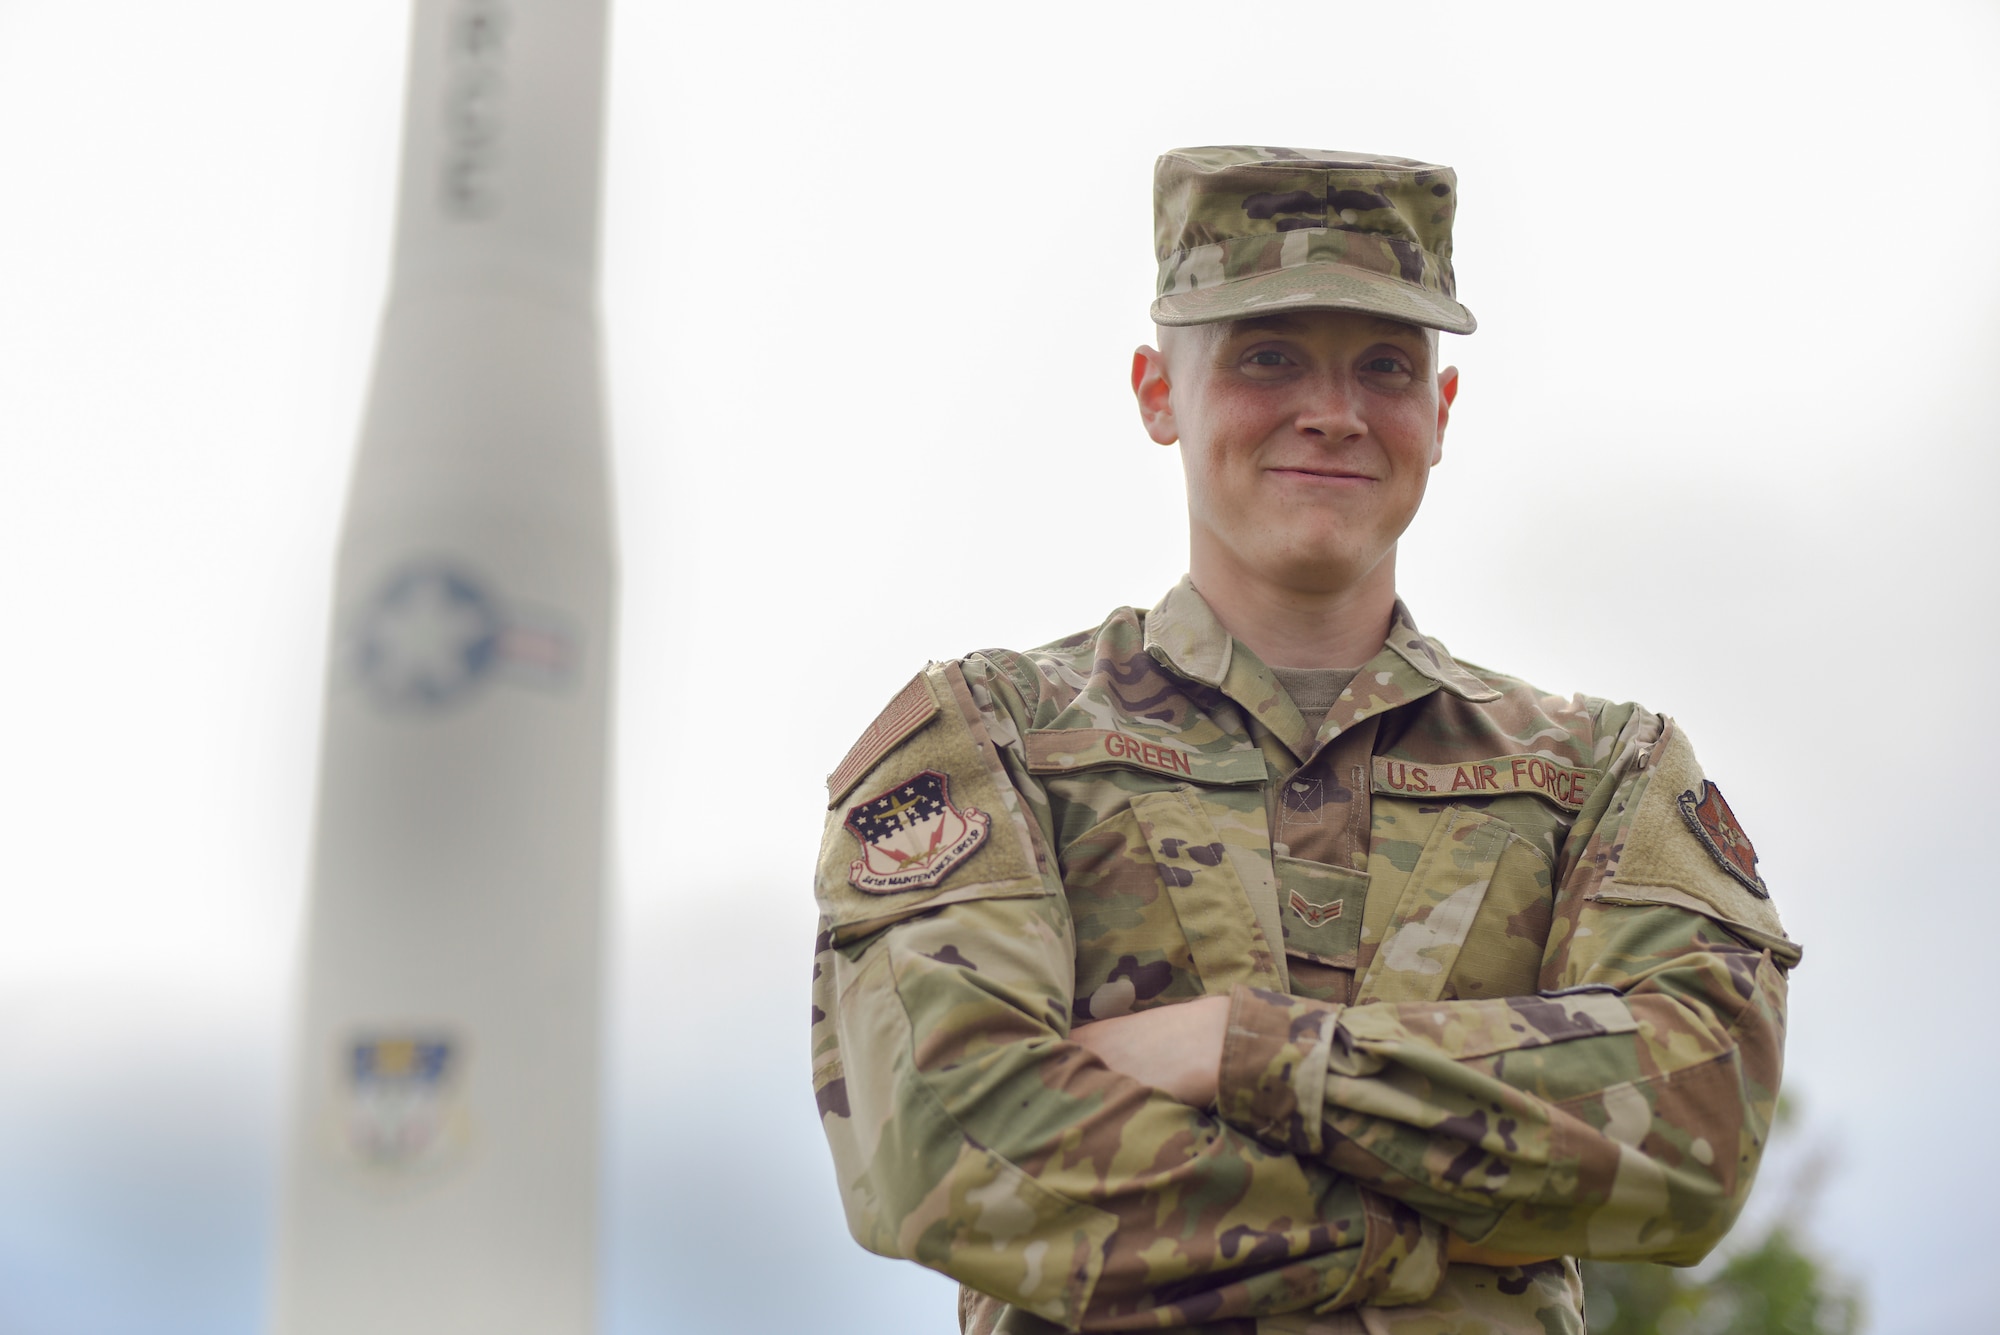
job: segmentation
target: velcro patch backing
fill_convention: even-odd
[[[927,710],[904,709],[906,734],[858,777],[865,799],[850,808],[844,801],[827,814],[815,883],[816,898],[834,944],[841,945],[901,919],[937,906],[976,899],[1047,895],[1030,835],[1011,794],[1001,790],[1008,781],[957,666],[947,663],[927,670],[914,684],[930,702]]]
[[[1581,809],[1597,777],[1597,771],[1571,766],[1541,755],[1506,755],[1477,761],[1424,763],[1379,756],[1373,760],[1373,792],[1401,796],[1482,797],[1518,792],[1534,793],[1572,812]]]
[[[855,784],[895,747],[929,722],[939,711],[920,671],[905,685],[861,735],[827,780],[829,790],[828,809],[836,806]]]
[[[1727,925],[1745,927],[1744,938],[1786,954],[1779,946],[1788,946],[1795,962],[1798,948],[1788,941],[1767,890],[1758,893],[1708,845],[1683,813],[1682,794],[1703,794],[1709,787],[1685,735],[1670,719],[1646,766],[1648,778],[1610,880],[1592,897],[1617,902],[1626,897],[1667,902],[1657,893],[1632,894],[1637,888],[1673,890],[1704,905],[1708,914]]]

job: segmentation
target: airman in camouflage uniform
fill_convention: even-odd
[[[960,1279],[968,1331],[1161,1330],[1218,1335],[1537,1335],[1583,1330],[1576,1256],[1693,1263],[1727,1231],[1748,1191],[1778,1096],[1787,970],[1797,963],[1740,828],[1674,722],[1631,704],[1546,695],[1515,679],[1458,662],[1395,601],[1380,648],[1323,701],[1299,699],[1317,678],[1264,662],[1185,579],[1149,612],[1121,607],[1096,628],[1024,653],[993,649],[925,669],[891,702],[830,778],[814,975],[813,1076],[853,1235],[872,1251],[915,1260]],[[1265,149],[1195,149],[1160,160],[1161,324],[1240,321],[1270,309],[1358,312],[1428,329],[1471,330],[1449,269],[1450,171],[1400,160]],[[1119,1067],[1089,1037],[1186,1003],[1227,1014],[1201,1107]]]

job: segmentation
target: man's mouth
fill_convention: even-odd
[[[1273,467],[1270,471],[1286,477],[1328,482],[1361,482],[1374,481],[1372,477],[1359,471],[1335,467],[1298,465]]]

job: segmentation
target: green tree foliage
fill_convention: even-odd
[[[1753,1242],[1739,1243],[1732,1238],[1720,1256],[1691,1271],[1649,1264],[1584,1261],[1581,1267],[1586,1287],[1586,1314],[1591,1335],[1856,1335],[1862,1328],[1863,1307],[1858,1285],[1827,1270],[1804,1244],[1802,1223],[1829,1165],[1825,1153],[1809,1153],[1781,1182],[1764,1184],[1780,1193],[1774,1215]],[[1773,1148],[1797,1122],[1791,1103],[1781,1102]]]
[[[1581,1264],[1586,1285],[1588,1326],[1593,1335],[1857,1335],[1861,1328],[1860,1296],[1851,1285],[1828,1275],[1819,1262],[1799,1247],[1789,1224],[1780,1222],[1750,1249],[1735,1252],[1713,1276],[1656,1265],[1587,1261]]]

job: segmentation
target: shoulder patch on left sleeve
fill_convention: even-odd
[[[1608,882],[1592,897],[1616,901],[1629,890],[1660,889],[1678,892],[1675,896],[1636,894],[1636,899],[1699,904],[1706,913],[1752,941],[1795,959],[1798,947],[1787,938],[1763,879],[1756,873],[1756,853],[1715,785],[1704,777],[1687,736],[1671,719],[1647,759],[1645,786]]]

